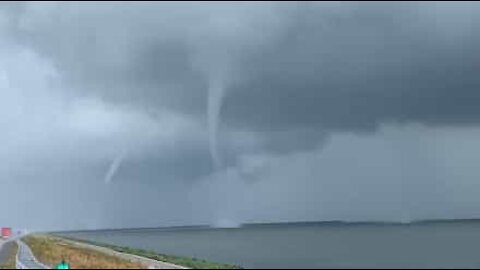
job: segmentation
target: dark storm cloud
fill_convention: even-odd
[[[383,122],[416,122],[447,125],[464,124],[477,124],[480,119],[480,110],[478,106],[480,79],[478,72],[480,60],[479,5],[472,3],[353,3],[219,4],[178,4],[142,3],[134,6],[114,4],[59,4],[16,10],[17,18],[18,38],[52,60],[67,81],[82,93],[91,92],[111,100],[149,108],[165,107],[197,117],[205,117],[207,79],[195,65],[196,54],[209,50],[218,51],[226,50],[228,55],[211,53],[212,59],[200,59],[208,66],[224,57],[234,56],[235,73],[228,76],[239,77],[228,85],[221,118],[224,125],[234,128],[249,129],[264,134],[280,133],[271,138],[281,137],[292,130],[315,145],[317,137],[303,134],[303,130],[319,129],[318,134],[334,131],[373,131]],[[294,148],[300,140],[282,140],[278,147]],[[263,44],[257,48],[250,44]]]
[[[281,153],[309,150],[324,141],[334,131],[373,132],[383,123],[401,123],[416,122],[445,125],[478,124],[480,113],[478,105],[480,80],[478,75],[480,35],[478,30],[480,5],[465,3],[454,4],[428,3],[293,3],[230,4],[140,3],[135,5],[114,3],[83,4],[79,3],[18,4],[8,3],[1,6],[8,19],[6,27],[17,42],[33,49],[54,64],[63,82],[79,96],[95,95],[108,101],[128,106],[155,116],[158,110],[170,110],[200,121],[205,119],[208,79],[204,70],[215,69],[216,63],[227,63],[229,71],[221,116],[222,125],[228,129],[250,131],[258,135],[266,150]],[[187,147],[183,156],[201,157]],[[233,162],[235,153],[225,148],[226,158]]]
[[[208,212],[227,200],[233,205],[239,197],[250,197],[246,217],[253,221],[268,220],[397,218],[403,209],[400,201],[410,199],[423,207],[419,218],[438,212],[438,204],[449,204],[457,216],[470,211],[456,212],[454,207],[478,205],[476,160],[478,151],[477,129],[452,132],[460,125],[477,126],[479,121],[480,5],[476,3],[358,3],[354,2],[236,3],[129,3],[30,2],[0,4],[0,119],[2,150],[0,154],[0,177],[12,184],[13,203],[27,207],[33,199],[23,191],[34,183],[38,190],[49,189],[46,196],[40,193],[33,198],[46,203],[36,205],[38,212],[51,208],[66,214],[78,210],[79,216],[67,226],[101,226],[163,223],[173,217],[184,222],[213,221]],[[218,80],[225,91],[220,118],[219,145],[227,166],[224,171],[212,172],[212,159],[208,156],[207,95]],[[54,195],[66,184],[69,194],[78,200],[67,206],[57,206]],[[109,186],[102,181],[110,163],[119,167]],[[35,221],[38,226],[52,226],[52,221]],[[19,224],[29,216],[15,212]],[[189,191],[191,202],[179,203]],[[405,194],[393,196],[406,184]],[[468,193],[471,205],[461,200]],[[10,204],[11,197],[0,198]],[[213,198],[211,206],[203,200]],[[86,205],[83,198],[91,198]]]
[[[371,130],[383,122],[419,122],[427,124],[478,124],[480,113],[476,104],[480,97],[478,90],[480,85],[479,68],[480,33],[477,29],[480,21],[474,15],[480,12],[479,6],[464,4],[465,14],[446,11],[442,14],[434,8],[438,3],[424,6],[410,3],[405,5],[391,4],[361,4],[351,9],[348,18],[335,18],[322,20],[321,14],[307,11],[298,24],[286,37],[269,51],[256,56],[254,64],[248,67],[251,75],[250,80],[231,92],[225,104],[226,123],[242,123],[246,126],[253,125],[260,129],[317,126],[332,130]],[[464,33],[450,33],[446,28],[451,24],[460,24]]]

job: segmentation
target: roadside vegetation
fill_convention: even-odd
[[[57,238],[43,235],[27,236],[23,240],[31,249],[36,258],[45,265],[53,267],[64,258],[69,262],[72,269],[146,269],[144,265],[119,258],[115,256],[109,255],[91,249],[73,246]]]
[[[16,269],[16,255],[18,250],[18,246],[16,242],[12,242],[7,244],[7,245],[11,245],[10,249],[10,253],[7,260],[2,264],[0,264],[0,269]]]
[[[146,250],[117,246],[111,245],[89,241],[82,240],[71,238],[64,238],[69,240],[92,245],[97,246],[103,247],[122,253],[130,254],[139,256],[163,262],[165,262],[193,269],[242,269],[241,267],[233,265],[227,264],[216,263],[194,258],[190,258],[170,255],[159,254],[155,252]]]

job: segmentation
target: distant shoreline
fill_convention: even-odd
[[[413,220],[408,222],[392,221],[312,221],[285,222],[253,223],[246,223],[241,226],[236,228],[220,227],[216,227],[209,225],[198,225],[178,226],[156,227],[121,228],[112,228],[94,229],[78,230],[50,231],[49,233],[59,234],[66,233],[77,233],[100,232],[122,232],[126,233],[130,232],[161,231],[169,232],[170,231],[193,230],[226,230],[242,228],[274,227],[295,226],[310,226],[314,225],[319,226],[351,226],[374,225],[382,226],[384,225],[403,226],[427,224],[438,223],[436,224],[459,223],[471,222],[470,223],[480,222],[480,218],[474,218],[470,219],[437,219]]]

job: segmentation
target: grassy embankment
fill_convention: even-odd
[[[64,258],[68,261],[73,269],[145,269],[146,267],[140,264],[127,261],[123,259],[96,251],[73,246],[66,243],[60,239],[46,236],[29,236],[23,239],[25,243],[29,246],[36,257],[39,261],[51,267],[53,267]]]
[[[16,267],[16,256],[18,248],[18,245],[14,242],[13,242],[9,245],[12,245],[9,256],[7,260],[7,261],[2,264],[0,264],[0,269],[15,269]]]
[[[155,252],[146,250],[111,245],[89,241],[82,240],[70,238],[64,238],[69,240],[92,245],[108,248],[117,252],[135,255],[159,261],[173,264],[193,269],[242,269],[241,267],[234,265],[224,264],[211,262],[199,259],[168,255],[159,254]]]
[[[240,267],[231,265],[210,262],[193,258],[189,258],[167,255],[163,255],[150,251],[126,247],[122,247],[62,237],[41,235],[27,236],[24,240],[30,247],[38,260],[47,265],[52,266],[61,260],[63,255],[71,264],[72,268],[83,269],[120,269],[134,269],[145,268],[145,266],[127,261],[111,255],[108,255],[98,251],[72,245],[62,239],[83,243],[106,248],[122,253],[135,255],[159,261],[194,269],[241,269]]]

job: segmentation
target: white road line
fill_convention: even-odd
[[[50,269],[49,267],[41,263],[36,259],[31,250],[28,246],[20,240],[17,240],[18,248],[18,250],[16,258],[16,265],[17,269]]]

